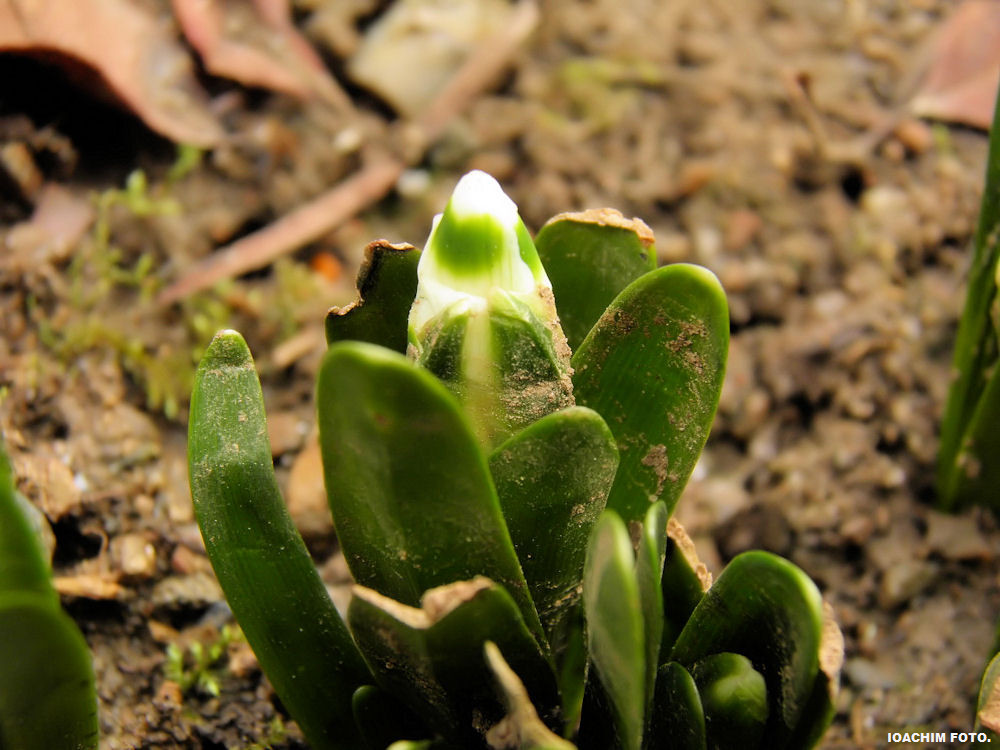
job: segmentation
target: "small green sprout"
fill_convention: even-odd
[[[475,171],[461,180],[443,214],[436,218],[425,248],[372,242],[358,280],[359,300],[327,315],[328,348],[318,375],[316,398],[326,490],[341,547],[356,583],[345,623],[332,604],[278,491],[267,434],[262,391],[247,344],[235,330],[217,333],[198,368],[189,424],[189,472],[195,510],[209,557],[235,616],[277,693],[313,747],[349,750],[572,750],[656,750],[660,748],[811,748],[832,720],[843,643],[813,581],[788,561],[758,550],[735,557],[713,585],[682,528],[670,518],[707,438],[722,386],[729,336],[728,303],[715,275],[683,263],[657,268],[651,231],[611,210],[558,215],[532,239],[512,203],[492,177]]]
[[[188,644],[186,649],[175,643],[168,643],[166,650],[166,658],[164,664],[164,674],[166,678],[178,684],[182,693],[186,694],[193,690],[215,697],[219,696],[225,665],[220,663],[227,654],[230,645],[242,639],[242,634],[238,627],[226,624],[221,629],[217,638],[208,644],[195,640]]]
[[[177,155],[175,161],[169,169],[166,175],[166,182],[171,186],[195,170],[201,163],[204,154],[203,150],[196,146],[189,144],[182,143],[177,145]]]
[[[261,741],[247,746],[246,750],[270,750],[275,745],[284,741],[288,735],[288,730],[280,715],[276,715],[269,724],[267,736]]]

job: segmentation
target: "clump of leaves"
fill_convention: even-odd
[[[954,375],[942,421],[938,471],[938,504],[944,510],[954,510],[977,504],[1000,510],[1000,421],[1000,299],[998,295],[998,274],[1000,270],[1000,114],[995,114],[990,133],[990,143],[985,182],[965,303],[957,334],[953,359]]]
[[[831,719],[843,642],[812,581],[793,564],[765,552],[748,552],[734,559],[714,584],[671,514],[706,440],[723,383],[729,327],[726,297],[716,278],[704,268],[680,263],[657,269],[651,231],[611,210],[558,215],[532,240],[514,205],[490,176],[475,171],[463,178],[421,252],[412,246],[373,242],[359,278],[359,301],[327,316],[328,349],[317,380],[317,401],[326,490],[341,546],[356,582],[346,624],[334,608],[276,488],[261,391],[247,344],[234,330],[218,333],[198,368],[189,424],[189,470],[196,513],[210,559],[234,613],[278,695],[315,748],[484,748],[638,750],[672,747],[803,748],[816,743]]]
[[[52,585],[49,558],[41,533],[45,522],[39,511],[17,492],[9,459],[0,443],[0,748],[50,748],[54,750],[83,750],[98,747],[98,720],[94,673],[87,645],[75,624],[61,608],[58,595]]]

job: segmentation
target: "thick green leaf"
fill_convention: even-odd
[[[723,750],[736,747],[758,747],[765,728],[769,709],[766,683],[762,675],[754,669],[751,661],[741,654],[724,652],[710,655],[696,662],[690,670],[698,689],[704,713],[708,746],[712,750]]]
[[[483,577],[444,586],[427,592],[419,609],[404,605],[367,588],[356,586],[348,617],[359,644],[380,685],[403,701],[431,728],[460,747],[480,747],[484,732],[502,719],[505,712],[494,689],[492,673],[482,651],[487,640],[495,642],[524,683],[532,701],[548,721],[557,723],[559,702],[553,670],[523,620],[516,604],[502,587]]]
[[[664,605],[664,625],[660,650],[660,662],[665,662],[678,636],[711,583],[711,575],[698,559],[693,543],[681,525],[672,518],[667,525],[668,540],[661,579],[661,588]]]
[[[707,744],[705,719],[698,690],[694,680],[688,671],[675,661],[662,664],[657,673],[654,703],[650,715],[648,732],[643,750],[706,750]]]
[[[8,591],[0,595],[0,748],[44,748],[48,750],[82,750],[98,747],[98,721],[94,674],[87,645],[75,624],[48,596],[33,592],[16,593]]]
[[[658,502],[649,508],[642,527],[636,556],[635,571],[644,626],[646,653],[645,659],[646,687],[645,713],[649,711],[653,698],[662,636],[664,628],[664,604],[661,582],[667,539],[666,527],[668,519],[665,504]]]
[[[460,718],[454,709],[444,687],[436,680],[423,631],[433,623],[423,610],[409,607],[363,587],[356,587],[348,612],[348,621],[360,649],[380,688],[400,701],[416,714],[430,731],[453,737],[462,731]]]
[[[32,592],[48,598],[53,605],[58,605],[58,598],[51,582],[51,572],[41,540],[30,517],[24,511],[18,500],[11,465],[1,442],[0,444],[0,594],[7,592]]]
[[[587,680],[588,658],[582,602],[572,609],[565,623],[561,639],[552,644],[558,672],[558,680],[566,729],[563,735],[569,737],[577,727],[580,721]]]
[[[975,727],[976,731],[985,731],[990,741],[1000,740],[1000,655],[996,655],[989,662],[982,678],[977,704]]]
[[[839,674],[833,679],[821,670],[818,675],[811,694],[794,733],[788,743],[788,747],[798,750],[807,750],[817,745],[834,719],[836,708],[835,700],[839,686]]]
[[[614,209],[600,209],[574,213],[559,214],[544,225],[535,239],[536,248],[552,285],[561,323],[571,348],[575,350],[615,297],[632,281],[656,267],[656,255],[652,231],[642,221],[626,219]]]
[[[844,638],[835,619],[833,609],[828,603],[824,602],[823,607],[824,622],[819,654],[820,668],[810,696],[800,718],[794,734],[788,743],[788,747],[805,750],[818,744],[834,718],[839,687],[840,674],[844,659]]]
[[[483,574],[504,586],[518,604],[529,628],[543,645],[546,641],[502,515],[485,459],[455,399],[435,377],[393,351],[361,342],[338,342],[329,348],[319,373],[317,389],[320,437],[327,491],[340,543],[356,581],[406,605],[416,606],[426,590]]]
[[[699,660],[719,652],[732,652],[745,655],[765,678],[770,709],[762,747],[785,748],[811,697],[820,667],[820,649],[825,625],[820,594],[809,577],[787,560],[762,551],[749,551],[734,558],[701,600],[675,643],[670,659],[690,669]]]
[[[643,613],[635,571],[635,557],[627,529],[619,516],[612,511],[604,511],[592,535],[585,566],[583,599],[587,623],[588,646],[592,663],[613,710],[619,740],[624,750],[637,750],[641,747],[646,699],[646,654]]]
[[[369,244],[365,251],[365,257],[357,278],[358,300],[343,308],[333,307],[326,316],[326,337],[328,343],[345,340],[358,340],[380,345],[404,354],[407,346],[407,318],[417,290],[417,265],[421,251],[409,244],[392,244],[380,239]]]
[[[987,397],[994,403],[1000,398],[995,385],[991,388],[988,383],[995,382],[998,358],[998,339],[997,322],[993,317],[997,300],[997,269],[1000,262],[1000,95],[998,97],[989,140],[989,152],[979,219],[974,241],[974,255],[969,273],[968,290],[957,334],[953,361],[954,379],[951,385],[942,421],[938,474],[939,505],[945,509],[954,509],[974,500],[1000,509],[1000,501],[994,485],[990,488],[981,483],[978,488],[969,487],[961,478],[969,472],[970,464],[960,458],[967,449],[966,443],[976,412],[995,414],[998,410],[996,403],[980,404],[988,389],[993,392]],[[987,453],[986,448],[996,446],[983,441],[985,431],[980,430],[972,458],[993,466],[999,464],[997,452]],[[976,489],[991,489],[989,499],[976,500]]]
[[[38,533],[19,502],[8,457],[0,443],[0,748],[43,748],[55,750],[88,750],[98,746],[98,722],[94,672],[87,644],[75,624],[61,609],[58,597],[51,583],[48,560]]]
[[[352,720],[351,697],[357,687],[371,680],[344,623],[334,607],[280,495],[274,475],[260,386],[246,341],[233,330],[217,334],[199,365],[192,397],[189,430],[189,474],[196,515],[211,563],[235,616],[275,690],[314,747],[356,750],[360,741]]]
[[[613,431],[622,459],[606,506],[618,512],[626,522],[641,521],[650,504],[662,499],[671,513],[706,441],[717,406],[725,369],[729,335],[728,309],[725,294],[714,275],[702,267],[676,263],[653,271],[629,285],[611,304],[572,358],[576,401],[599,412]]]
[[[617,450],[609,428],[595,411],[581,407],[572,407],[542,418],[500,445],[489,457],[489,465],[506,522],[532,597],[548,636],[552,640],[567,616],[578,603],[587,543],[591,530],[604,508],[618,462]]]

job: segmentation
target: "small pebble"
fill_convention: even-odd
[[[113,566],[126,576],[142,579],[151,577],[156,571],[156,562],[157,558],[155,546],[142,534],[128,533],[115,537],[110,544],[110,554]]]
[[[926,544],[929,549],[947,559],[965,561],[980,561],[985,562],[993,559],[994,553],[990,545],[979,529],[974,518],[970,515],[953,516],[931,511],[927,515],[927,525]]]
[[[879,591],[879,598],[883,607],[890,608],[905,603],[929,587],[937,577],[939,572],[938,566],[930,562],[913,560],[905,560],[892,565],[884,572]]]

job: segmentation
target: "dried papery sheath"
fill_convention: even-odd
[[[493,177],[475,170],[460,180],[443,214],[436,216],[418,267],[418,290],[409,318],[408,339],[410,356],[438,376],[461,401],[481,443],[491,447],[543,416],[573,404],[568,347],[557,317],[551,286],[529,234],[513,203]]]

